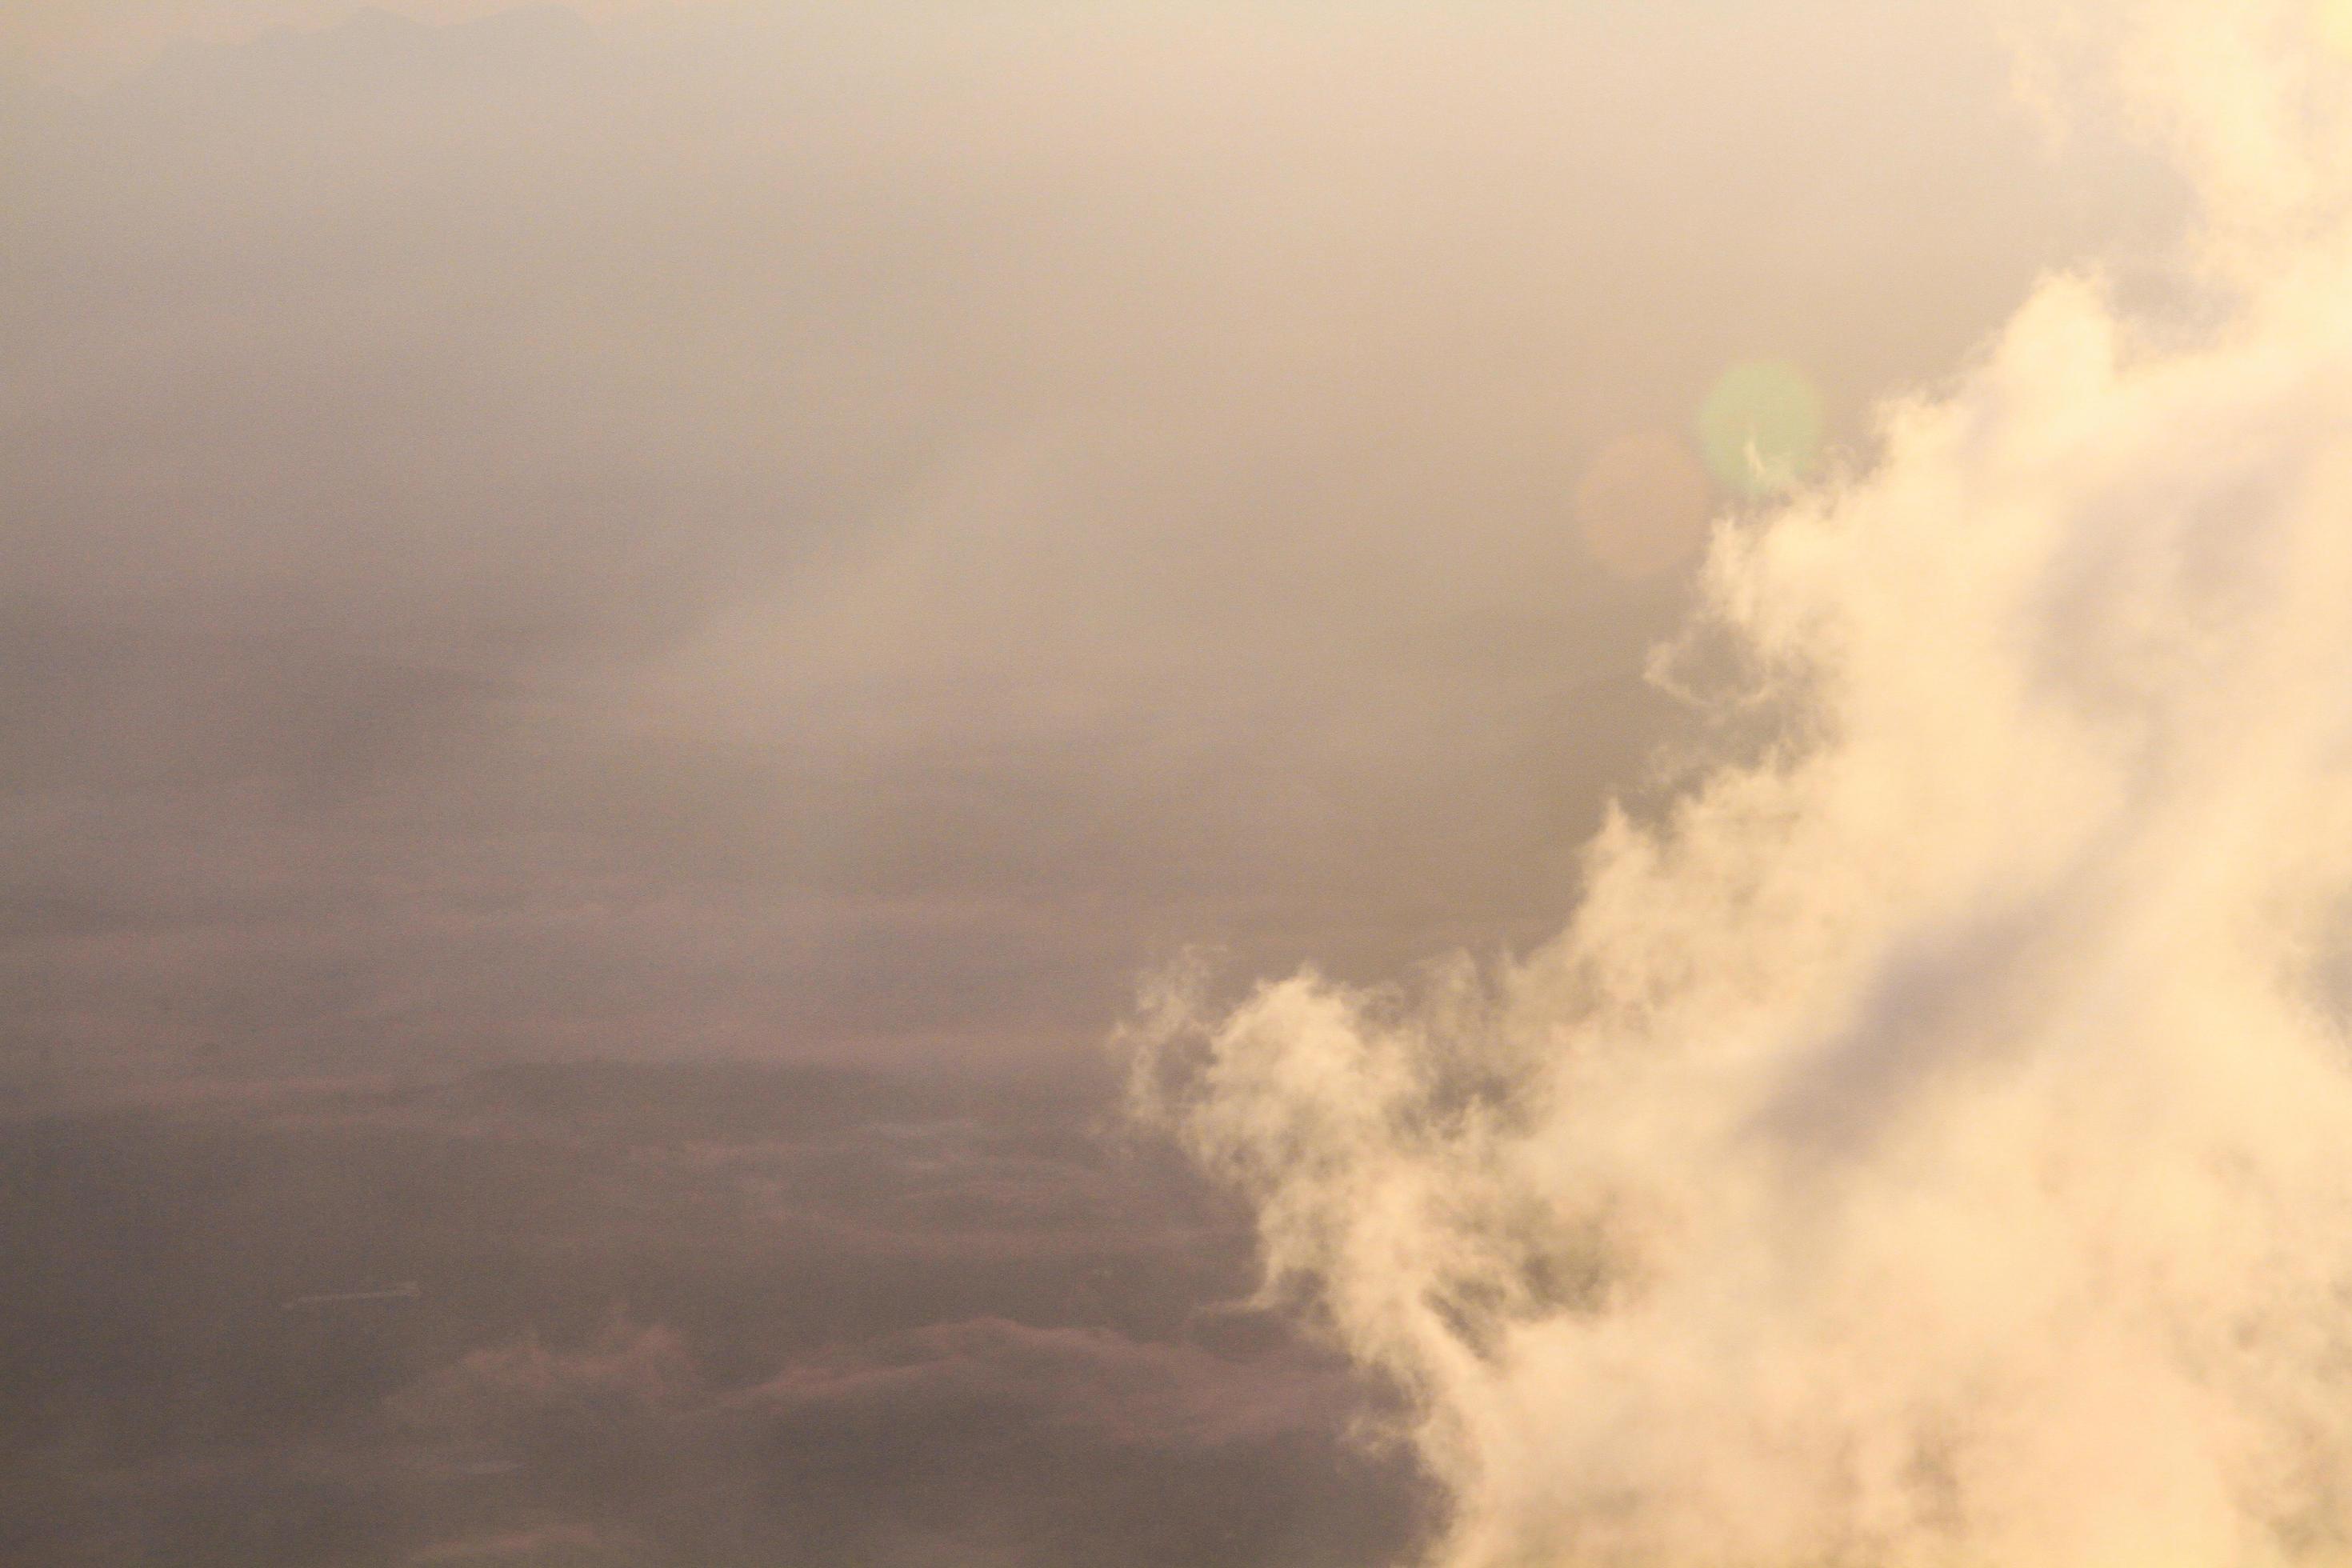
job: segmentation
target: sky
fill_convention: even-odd
[[[2099,276],[2107,310],[2200,321],[2219,274],[2281,232],[2208,224],[2207,272],[2181,261],[2194,212],[2295,213],[2277,148],[2079,89],[2072,40],[2021,57],[2015,18],[1964,0],[1588,0],[1576,4],[879,3],[341,5],[314,0],[72,1],[0,16],[0,1227],[26,1266],[0,1384],[0,1551],[58,1563],[1373,1563],[1556,1545],[1553,1523],[1498,1499],[1552,1434],[1463,1438],[1486,1405],[1345,1315],[1320,1334],[1247,1300],[1255,1248],[1296,1279],[1346,1271],[1282,1260],[1288,1168],[1231,1142],[1232,1084],[1192,1084],[1165,1112],[1209,1176],[1113,1128],[1139,986],[1188,952],[1228,988],[1310,965],[1339,991],[1539,952],[1591,897],[1683,897],[1591,847],[1618,800],[1646,820],[1783,719],[1695,695],[1748,653],[1799,575],[1738,577],[1743,532],[1908,458],[1888,408],[1963,405],[2050,275]],[[1958,729],[1917,754],[1967,756],[1992,797],[2003,752]],[[1681,1142],[1657,1156],[1678,1193],[1717,1169]],[[1890,566],[1938,582],[1969,570],[1922,547]],[[1823,863],[1909,863],[1828,834]],[[1968,610],[1896,597],[1870,626]],[[1895,710],[1950,696],[1886,678]]]
[[[1374,975],[1446,947],[1524,944],[1556,923],[1605,796],[1640,786],[1676,714],[1642,682],[1644,649],[1672,627],[1708,515],[1746,483],[1738,440],[1698,431],[1708,394],[1742,365],[1819,405],[1823,461],[1866,443],[1872,399],[1946,374],[2043,268],[2096,252],[2131,273],[2179,201],[2160,163],[2087,134],[2059,143],[2017,102],[1996,30],[1966,7],[1690,4],[1653,7],[755,6],[600,12],[97,6],[21,12],[6,123],[4,605],[8,1078],[49,1095],[143,1078],[344,1075],[566,1054],[997,1061],[1089,1049],[1144,970],[1192,943]]]

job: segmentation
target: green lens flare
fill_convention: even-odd
[[[1717,482],[1735,496],[1759,498],[1783,493],[1808,478],[1819,461],[1823,434],[1823,414],[1821,395],[1802,371],[1783,361],[1751,361],[1734,365],[1718,379],[1704,401],[1697,415],[1697,436],[1706,465]]]

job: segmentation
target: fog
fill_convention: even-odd
[[[1583,897],[1609,800],[1655,807],[1713,755],[1715,717],[1651,657],[1696,608],[1709,525],[1882,458],[1881,399],[1943,388],[2051,268],[2096,267],[2123,302],[2200,299],[2175,246],[2200,184],[2121,110],[2075,102],[2076,61],[2036,74],[1976,5],[1704,0],[1517,5],[835,4],[352,6],[322,0],[75,1],[0,17],[0,1135],[17,1329],[0,1392],[0,1550],[55,1562],[1387,1562],[1439,1538],[1452,1505],[1423,1455],[1372,1437],[1400,1391],[1250,1308],[1250,1214],[1116,1133],[1114,1034],[1143,974],[1215,951],[1225,973],[1381,982],[1445,952],[1530,952]],[[307,1316],[284,1302],[414,1281],[420,1295]]]
[[[1803,366],[1852,443],[1870,396],[1943,372],[2045,264],[2099,250],[2132,261],[2166,227],[2170,176],[2093,137],[2055,144],[2014,103],[1994,30],[1962,8],[1893,16],[1832,4],[1507,10],[916,6],[513,11],[439,25],[379,10],[165,46],[90,85],[60,43],[8,93],[5,258],[6,766],[12,1072],[72,1091],[88,1074],[347,1072],[556,1052],[1000,1058],[1086,1049],[1137,973],[1190,942],[1381,971],[1432,949],[1532,938],[1570,896],[1575,848],[1675,716],[1639,680],[1644,647],[1672,626],[1702,519],[1630,578],[1596,558],[1572,507],[1580,479],[1620,437],[1680,441],[1724,367],[1764,355]]]

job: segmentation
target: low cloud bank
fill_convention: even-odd
[[[444,1082],[228,1097],[8,1122],[0,1140],[0,1237],[13,1267],[1,1314],[0,1554],[26,1561],[317,1565],[450,1563],[794,1564],[1345,1565],[1394,1556],[1422,1529],[1426,1500],[1404,1455],[1357,1446],[1347,1436],[1378,1399],[1338,1361],[1232,1300],[1247,1284],[1240,1218],[1148,1156],[1098,1142],[1099,1095],[1065,1083],[824,1071],[583,1064],[512,1069]]]

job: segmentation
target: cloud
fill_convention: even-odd
[[[1616,813],[1586,851],[1586,892],[1563,933],[1522,963],[1378,991],[1298,975],[1222,1008],[1180,975],[1137,1024],[1139,1100],[1257,1207],[1268,1291],[1295,1300],[1414,1403],[1408,1428],[1454,1505],[1433,1562],[1462,1568],[1540,1561],[2271,1563],[2334,1561],[2351,1530],[2343,1293],[2352,1283],[2352,1194],[2341,1170],[2352,1114],[2340,965],[2347,886],[2344,625],[2352,606],[2344,414],[2352,385],[2341,60],[2318,49],[2303,8],[2252,3],[2100,9],[2085,49],[2120,68],[2118,93],[2171,137],[2204,202],[2189,316],[2136,317],[2095,276],[2053,276],[1945,387],[1885,406],[1878,451],[1773,511],[1718,529],[1687,654],[1726,711],[1724,741],[1692,786],[1648,818]]]

